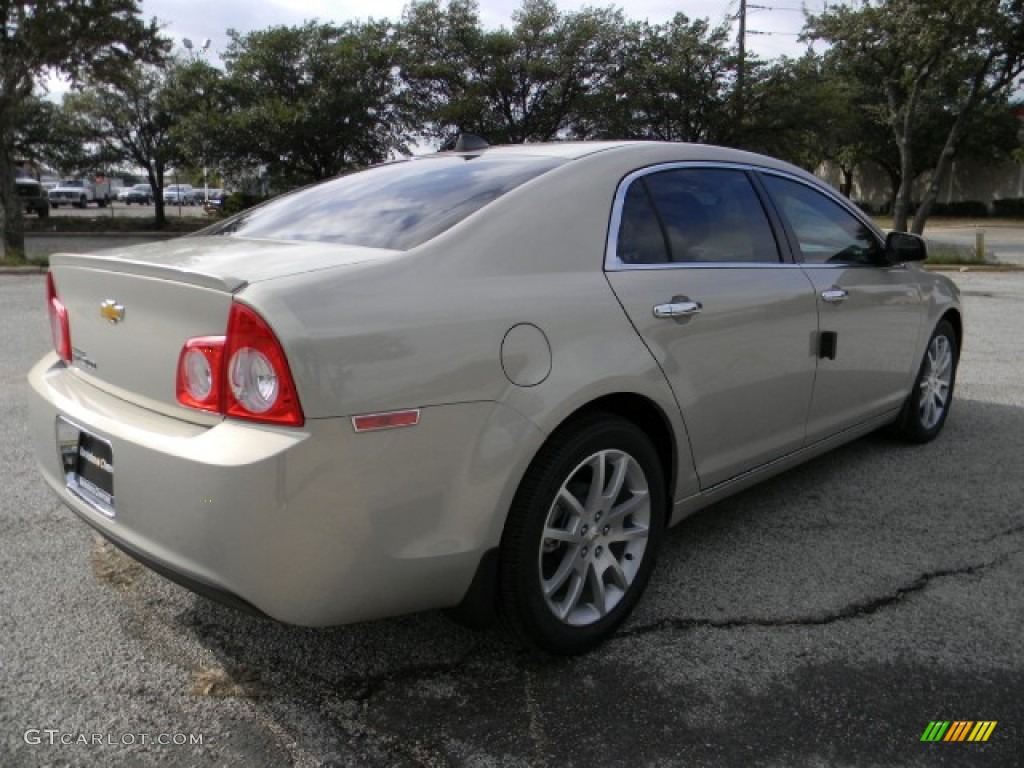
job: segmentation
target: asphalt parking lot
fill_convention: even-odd
[[[1024,328],[1024,274],[955,274],[965,293],[968,329],[956,401],[943,437],[926,447],[909,447],[872,435],[693,517],[669,533],[646,598],[619,635],[594,653],[578,659],[540,659],[522,652],[496,631],[473,633],[434,613],[328,630],[293,629],[243,615],[186,592],[98,545],[90,531],[59,504],[37,476],[27,440],[25,372],[50,345],[41,276],[0,276],[0,488],[0,766],[83,765],[406,766],[701,766],[1020,765],[1024,747]],[[922,733],[933,720],[997,721],[986,743],[921,743]]]

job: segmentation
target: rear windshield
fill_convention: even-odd
[[[440,234],[490,202],[529,180],[565,162],[559,158],[481,154],[472,156],[447,155],[416,158],[377,166],[297,191],[202,231],[201,235],[230,235],[239,237],[328,242],[400,250],[410,249]]]

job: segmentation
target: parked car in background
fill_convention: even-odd
[[[200,189],[198,188],[194,191],[200,203],[204,204],[212,200],[219,199],[222,194],[222,189],[211,187],[207,189]]]
[[[164,187],[163,196],[164,204],[183,205],[194,205],[196,201],[196,193],[193,187],[188,184],[175,184]]]
[[[153,203],[153,194],[151,185],[147,184],[136,184],[130,187],[123,188],[119,193],[118,200],[128,205],[134,204],[149,205]]]
[[[41,218],[49,216],[50,206],[47,195],[40,182],[30,178],[22,177],[15,179],[16,192],[25,212],[37,214]]]
[[[88,179],[64,179],[48,192],[48,198],[52,208],[57,208],[61,205],[70,205],[84,209],[89,203],[94,202],[101,208],[106,207],[110,201],[112,193],[110,180],[96,181]]]
[[[51,257],[47,299],[54,347],[30,372],[30,437],[45,481],[86,523],[146,564],[205,595],[287,622],[320,627],[447,606],[478,622],[499,611],[518,636],[552,653],[581,653],[605,638],[629,615],[649,580],[664,530],[695,511],[868,432],[884,427],[919,444],[937,438],[950,412],[963,327],[959,291],[948,278],[919,268],[927,248],[914,234],[882,232],[855,206],[807,172],[772,158],[713,146],[650,142],[551,143],[490,148],[477,137],[462,137],[452,151],[367,168],[278,198],[192,235],[160,244]]]
[[[203,203],[204,211],[209,214],[213,215],[219,213],[222,209],[225,197],[225,192],[221,189],[217,188],[208,190],[204,198]]]

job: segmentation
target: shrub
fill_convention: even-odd
[[[1024,218],[1024,198],[1017,198],[1013,199],[998,199],[993,201],[993,216],[1009,218]]]
[[[930,215],[937,216],[968,218],[984,218],[989,216],[988,206],[984,203],[979,201],[957,201],[959,202],[942,203],[936,202],[930,211]],[[915,210],[919,204],[914,206]]]
[[[221,213],[226,216],[233,215],[252,207],[264,201],[265,198],[255,195],[248,194],[241,192],[233,192],[225,198],[222,206]]]

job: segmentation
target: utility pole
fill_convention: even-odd
[[[739,16],[738,50],[739,59],[737,69],[736,91],[735,95],[736,101],[736,112],[737,120],[741,120],[743,116],[744,105],[745,65],[745,54],[746,48],[745,44],[746,32],[747,0],[740,0],[738,18]]]

